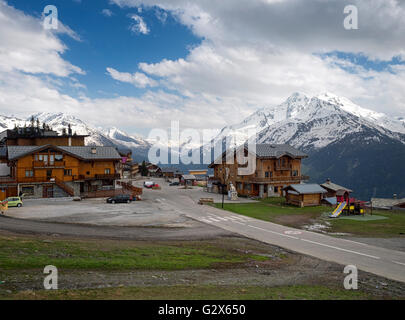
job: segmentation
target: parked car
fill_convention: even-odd
[[[155,186],[155,182],[151,181],[145,181],[144,183],[144,187],[147,188],[151,188]]]
[[[126,194],[120,194],[122,195],[117,195],[113,197],[108,198],[106,201],[108,203],[114,204],[117,203],[129,203],[133,200],[131,196]]]
[[[173,182],[168,185],[170,186],[178,186],[181,184],[178,182]]]
[[[5,200],[8,202],[8,207],[21,207],[23,206],[23,202],[21,197],[10,197]]]

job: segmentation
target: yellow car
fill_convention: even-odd
[[[8,202],[8,207],[22,207],[23,203],[22,199],[20,198],[22,197],[10,197],[5,200]]]

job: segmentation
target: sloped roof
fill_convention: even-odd
[[[50,148],[71,154],[73,156],[80,158],[84,160],[120,160],[121,158],[118,152],[114,147],[104,146],[95,146],[97,147],[89,146],[59,146],[47,145],[45,146],[8,146],[8,159],[13,160],[17,159],[21,157],[43,149]],[[96,148],[96,154],[91,152],[93,148]]]
[[[278,159],[285,155],[294,158],[307,158],[308,156],[307,154],[289,145],[285,144],[255,144],[255,151],[251,150],[248,151],[254,154],[259,158],[267,159],[272,158]],[[248,150],[248,143],[237,148],[238,151],[240,148],[244,148]],[[208,167],[211,168],[216,165],[215,161],[211,163]],[[218,159],[223,159],[226,154],[226,150]]]
[[[332,181],[328,181],[322,184],[321,185],[321,186],[334,191],[342,190],[350,192],[354,192],[353,191],[347,188],[331,182]]]
[[[162,167],[162,172],[165,173],[181,173],[177,168],[171,167],[164,167],[163,169]]]
[[[322,193],[326,193],[327,191],[317,184],[293,184],[295,185],[290,185],[283,189],[286,190],[293,190],[299,194],[307,194]]]
[[[59,146],[59,148],[67,152],[86,160],[97,160],[101,159],[112,160],[120,160],[121,157],[115,147],[107,146]],[[91,152],[93,148],[96,148],[96,153]]]
[[[401,199],[385,198],[372,198],[371,200],[373,207],[380,208],[390,208],[397,205],[401,204],[405,202],[405,198]]]
[[[256,144],[256,149],[255,153],[258,157],[263,158],[279,158],[285,155],[288,155],[294,158],[301,158],[307,157],[307,154],[289,145],[285,144]]]
[[[184,175],[181,177],[185,180],[196,180],[196,177],[193,175]]]

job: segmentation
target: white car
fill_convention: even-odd
[[[153,188],[151,187],[155,186],[155,182],[151,181],[145,181],[144,183],[144,187],[149,188]]]

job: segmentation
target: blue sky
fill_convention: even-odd
[[[78,80],[87,86],[86,94],[91,98],[112,98],[118,95],[135,96],[140,94],[145,90],[126,83],[119,83],[110,77],[105,70],[107,66],[119,70],[132,73],[138,71],[138,62],[156,63],[164,59],[176,59],[186,57],[190,48],[199,44],[202,40],[197,37],[186,27],[178,22],[167,12],[167,19],[163,22],[157,18],[157,12],[162,12],[157,8],[142,9],[140,14],[137,8],[120,8],[106,0],[89,1],[61,0],[55,0],[51,3],[58,8],[58,15],[60,20],[76,32],[82,40],[78,42],[67,35],[60,36],[69,49],[63,54],[63,58],[84,70],[87,74],[77,76]],[[43,8],[51,2],[47,0],[9,0],[9,4],[33,16],[41,17]],[[131,20],[129,16],[134,13],[142,15],[151,30],[150,34],[134,34],[129,29]],[[77,96],[77,91],[65,86],[65,92]],[[110,10],[113,15],[107,16],[101,12],[106,9]]]
[[[381,0],[276,0],[223,0],[219,3],[202,0],[185,1],[179,0],[56,0],[51,3],[58,8],[59,18],[63,25],[55,33],[44,29],[41,23],[43,8],[51,2],[39,0],[0,0],[0,40],[0,114],[14,114],[21,117],[37,112],[63,112],[72,114],[93,125],[106,128],[117,127],[126,131],[146,135],[153,128],[168,128],[172,120],[180,121],[182,127],[202,129],[216,129],[239,122],[261,107],[280,104],[294,92],[302,92],[313,96],[327,91],[346,98],[363,107],[392,116],[405,116],[405,44],[405,3]],[[359,28],[355,30],[344,29],[344,8],[348,3],[358,7]]]

